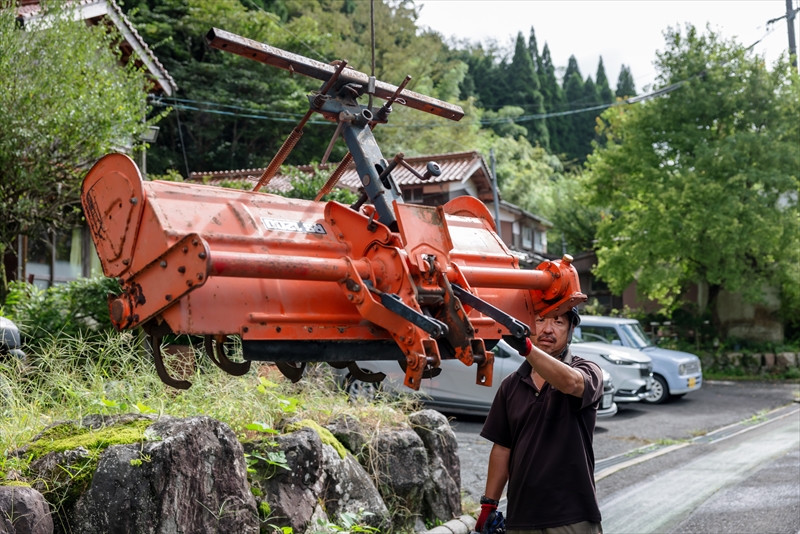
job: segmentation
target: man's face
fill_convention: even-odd
[[[568,343],[568,338],[570,327],[570,323],[566,315],[562,315],[554,318],[536,318],[536,346],[552,356],[559,356]]]

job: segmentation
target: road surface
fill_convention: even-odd
[[[625,407],[613,418],[599,420],[595,437],[595,453],[599,469],[607,469],[598,482],[598,494],[606,532],[721,532],[790,532],[796,534],[800,531],[800,412],[787,416],[786,408],[767,417],[783,416],[766,424],[764,414],[787,404],[800,409],[800,404],[790,404],[800,393],[798,384],[707,382],[701,390],[676,401],[661,405],[639,404]],[[476,502],[483,491],[490,444],[478,435],[484,418],[458,417],[452,423],[458,437],[462,471],[462,487],[467,501]],[[652,458],[628,467],[629,457]],[[709,432],[742,422],[738,427],[715,434]],[[738,436],[725,435],[743,430]]]

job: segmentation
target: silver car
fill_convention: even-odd
[[[359,367],[370,372],[384,372],[387,378],[379,384],[364,383],[353,378],[346,369],[336,371],[340,383],[345,389],[352,400],[372,400],[379,391],[419,395],[422,401],[430,407],[449,413],[455,413],[487,415],[501,382],[505,377],[517,370],[524,360],[519,353],[501,340],[493,350],[495,358],[492,387],[476,385],[476,366],[466,366],[457,360],[446,360],[441,362],[441,372],[437,377],[423,380],[419,392],[415,392],[403,385],[404,375],[397,361],[377,361],[359,362]],[[598,417],[610,417],[617,413],[618,408],[614,400],[615,387],[612,375],[603,370],[604,394],[598,412]]]
[[[582,339],[589,341],[595,340],[621,348],[625,347],[637,349],[650,358],[653,364],[654,385],[650,393],[644,400],[649,403],[660,404],[672,398],[677,398],[701,388],[703,379],[700,359],[695,354],[661,348],[654,345],[645,333],[637,320],[613,317],[583,316],[581,324],[576,330]]]
[[[639,350],[596,342],[586,342],[576,335],[573,339],[571,346],[572,353],[587,360],[595,362],[603,369],[611,374],[616,390],[614,401],[618,403],[638,402],[644,399],[649,395],[654,384],[652,373],[653,369],[651,358]]]

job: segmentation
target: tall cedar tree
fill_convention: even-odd
[[[636,92],[633,78],[629,67],[622,64],[617,84],[616,97],[624,98],[636,96]]]
[[[583,107],[583,103],[584,93],[583,88],[584,82],[579,70],[574,56],[571,55],[567,70],[569,77],[564,79],[564,93],[567,109],[572,110]],[[581,153],[581,138],[584,130],[581,115],[581,113],[563,116],[569,124],[569,135],[564,144],[564,151],[570,159],[580,159],[586,155]]]
[[[540,57],[539,68],[537,72],[541,86],[541,91],[545,100],[545,108],[547,113],[564,111],[566,102],[564,92],[557,80],[548,44],[545,43]],[[568,141],[571,134],[571,124],[569,116],[547,117],[546,122],[550,139],[550,146],[553,153],[558,154],[563,154],[567,152]]]
[[[592,141],[595,137],[596,122],[598,115],[598,111],[587,111],[573,115],[576,124],[580,126],[577,135],[577,145],[579,149],[577,156],[583,162],[592,151]],[[585,108],[596,106],[600,104],[597,88],[590,75],[586,80],[583,86],[583,98],[580,107]]]
[[[461,86],[460,98],[464,100],[470,97],[475,97],[479,106],[488,109],[496,109],[500,108],[499,100],[502,96],[496,88],[501,81],[500,72],[494,54],[491,50],[484,50],[483,45],[479,45],[467,50],[461,58],[468,66],[468,72]]]
[[[533,62],[538,76],[538,73],[541,68],[541,59],[538,50],[538,43],[535,34],[534,28],[531,26],[530,33],[528,43],[528,47],[529,53]],[[540,87],[543,80],[539,79]]]
[[[517,37],[514,56],[507,72],[507,100],[506,105],[511,105],[523,108],[527,114],[545,114],[544,102],[534,64],[522,33],[520,32]],[[542,147],[549,148],[549,137],[545,120],[541,118],[528,121],[524,124],[528,131],[527,137],[531,144],[539,143]]]
[[[598,92],[599,101],[603,104],[609,104],[614,102],[614,94],[610,88],[608,79],[605,70],[602,55],[599,60],[595,81]]]
[[[580,72],[578,64],[576,59],[574,55],[571,55],[568,61],[568,64],[564,75],[563,82],[563,88],[566,90],[569,81],[573,73],[578,73],[580,77]],[[582,82],[582,76],[581,79]]]

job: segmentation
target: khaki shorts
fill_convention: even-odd
[[[507,530],[507,534],[602,534],[602,527],[600,523],[596,523],[586,521],[562,526],[542,529],[524,530]]]

